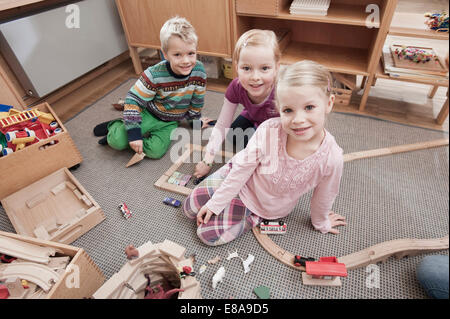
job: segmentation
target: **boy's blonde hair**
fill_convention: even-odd
[[[306,85],[314,86],[320,88],[328,98],[332,92],[331,82],[332,84],[332,77],[327,68],[316,62],[308,60],[304,60],[282,68],[279,73],[276,91],[277,93],[281,88],[294,87],[298,87]],[[276,99],[278,102],[278,97]]]
[[[233,55],[233,60],[236,66],[238,63],[241,51],[245,47],[266,46],[274,50],[273,51],[275,60],[276,63],[280,62],[281,54],[278,43],[277,38],[274,32],[270,30],[253,29],[243,33],[236,43],[235,48]]]
[[[194,28],[189,21],[184,18],[176,16],[165,22],[160,31],[160,35],[161,47],[164,52],[167,52],[168,48],[168,43],[171,36],[177,36],[184,41],[188,43],[194,43],[197,47],[198,39]]]

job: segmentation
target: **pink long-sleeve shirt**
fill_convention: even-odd
[[[256,128],[262,123],[268,119],[275,117],[279,117],[279,113],[275,107],[274,96],[275,92],[274,87],[268,97],[261,104],[254,104],[250,99],[247,92],[240,83],[238,78],[235,78],[229,85],[226,91],[223,105],[220,114],[211,134],[206,150],[209,154],[216,154],[219,150],[227,133],[227,131],[231,126],[235,112],[239,104],[242,104],[244,108],[240,115],[246,118],[252,122]]]
[[[257,215],[265,219],[277,219],[287,216],[295,206],[301,196],[310,190],[314,189],[310,205],[311,220],[314,228],[326,234],[331,228],[328,216],[338,192],[343,169],[343,152],[329,132],[325,130],[325,137],[322,143],[315,153],[302,160],[295,159],[289,156],[286,151],[287,135],[282,128],[280,118],[272,118],[260,125],[244,150],[236,154],[229,162],[232,168],[221,185],[206,204],[207,208],[219,215],[237,194],[245,206]]]

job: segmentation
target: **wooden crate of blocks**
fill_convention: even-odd
[[[65,127],[48,103],[43,103],[33,107],[30,111],[16,112],[9,111],[10,116],[0,117],[0,130],[4,140],[7,133],[12,136],[23,133],[34,136],[33,142],[25,138],[26,142],[22,143],[24,147],[18,150],[18,144],[16,144],[16,151],[0,157],[0,171],[2,174],[2,181],[0,184],[0,200],[13,193],[63,167],[72,167],[82,162],[82,157]],[[4,152],[8,147],[2,147]],[[52,128],[54,124],[57,128]]]
[[[180,269],[187,266],[193,269],[193,262],[191,258],[185,258],[185,248],[167,239],[160,243],[154,244],[148,242],[137,248],[139,255],[137,258],[130,260],[101,287],[92,295],[96,299],[143,299],[145,295],[146,290],[152,289],[157,289],[158,285],[168,284],[172,287],[178,288],[184,290],[178,293],[178,299],[201,299],[201,290],[200,283],[192,276],[180,276]]]
[[[349,105],[351,100],[352,94],[356,87],[356,75],[345,74],[337,73],[333,73],[332,75],[335,80],[333,84],[332,92],[335,96],[335,104],[344,105]]]
[[[104,213],[99,205],[71,173],[67,168],[61,168],[53,173],[2,199],[2,205],[17,233],[21,235],[68,244],[71,243],[105,219]]]
[[[0,263],[0,296],[4,298],[19,299],[73,299],[90,298],[93,294],[104,282],[105,278],[102,272],[85,251],[81,248],[0,231],[0,253],[3,257],[8,256],[9,263]]]

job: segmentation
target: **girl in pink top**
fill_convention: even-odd
[[[219,150],[227,132],[231,127],[230,135],[237,150],[246,147],[249,138],[260,124],[271,117],[279,117],[279,113],[275,107],[274,96],[275,81],[279,67],[280,53],[276,36],[274,31],[254,29],[246,32],[237,41],[233,57],[237,71],[238,77],[231,82],[226,91],[223,106],[206,148],[206,154],[203,160],[197,164],[194,174],[195,177],[201,177],[209,173],[214,160],[214,156]],[[243,105],[244,109],[232,124],[233,117],[239,104]]]
[[[339,234],[335,226],[346,225],[343,217],[331,211],[333,203],[338,193],[343,167],[343,153],[333,137],[324,127],[327,115],[331,112],[335,98],[331,93],[331,76],[326,68],[312,61],[302,61],[289,66],[281,72],[277,83],[276,100],[281,117],[269,119],[260,125],[244,150],[238,153],[225,165],[197,186],[183,204],[184,213],[191,219],[196,219],[198,228],[197,233],[201,240],[208,245],[218,245],[227,243],[259,224],[264,219],[277,219],[287,216],[295,206],[302,195],[310,190],[314,189],[310,205],[311,222],[315,229],[323,233]]]

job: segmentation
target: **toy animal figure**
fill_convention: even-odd
[[[166,291],[165,292],[163,288],[160,283],[155,287],[147,287],[146,290],[147,293],[144,299],[170,299],[175,293],[184,291],[184,289],[173,289]]]
[[[215,289],[218,283],[223,281],[223,279],[225,275],[225,269],[222,265],[222,268],[221,266],[213,277],[212,281],[212,285],[213,289]]]
[[[128,245],[125,249],[125,254],[127,255],[127,259],[134,259],[139,257],[139,253],[138,249],[137,249],[132,245]]]

